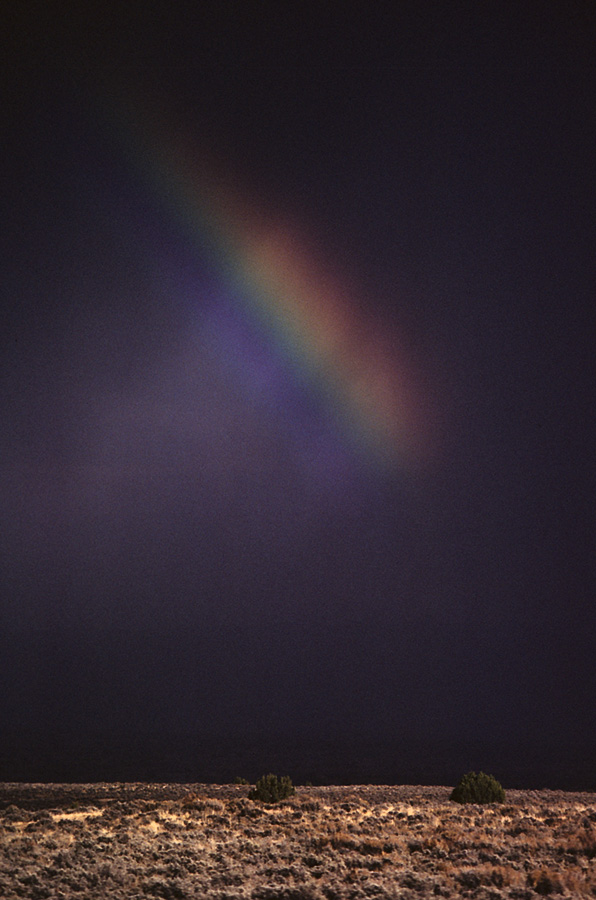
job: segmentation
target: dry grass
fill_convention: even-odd
[[[541,792],[508,792],[507,804],[485,807],[460,806],[448,801],[449,788],[415,787],[298,788],[296,796],[273,807],[247,800],[248,786],[111,785],[46,786],[0,785],[0,896],[7,898],[162,898],[178,900],[211,896],[220,900],[358,900],[368,898],[468,897],[490,900],[544,896],[596,897],[596,796]]]

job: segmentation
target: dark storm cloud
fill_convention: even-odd
[[[451,738],[500,744],[513,772],[530,771],[539,746],[545,772],[593,747],[594,607],[593,351],[590,326],[594,292],[594,16],[588,3],[472,13],[413,5],[338,17],[276,7],[255,15],[245,4],[178,8],[122,12],[93,8],[64,17],[50,3],[38,17],[20,10],[11,25],[3,132],[8,162],[3,214],[0,509],[3,709],[14,770],[25,749],[88,748],[98,742],[133,766],[140,736],[161,733],[341,736],[344,746],[371,732],[381,740],[426,740],[441,750]],[[232,174],[245,173],[265,205],[271,198],[307,229],[323,255],[354,271],[363,309],[407,331],[407,346],[443,391],[449,411],[441,465],[425,479],[372,473],[340,442],[323,408],[296,383],[284,360],[247,318],[204,247],[151,182],[105,111],[133,92],[155,96]],[[510,760],[505,745],[521,747],[522,763]],[[193,742],[184,745],[189,773]]]

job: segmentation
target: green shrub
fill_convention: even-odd
[[[249,781],[245,778],[240,776],[236,776],[233,783],[236,785],[248,785]]]
[[[249,799],[262,801],[268,803],[275,803],[287,798],[295,793],[295,789],[289,776],[283,776],[279,778],[272,773],[261,778],[257,781],[254,789],[250,791],[248,795]]]
[[[492,775],[488,775],[483,772],[478,773],[470,772],[463,776],[451,794],[450,799],[459,803],[473,803],[477,804],[496,803],[501,803],[505,801],[505,792],[501,785]]]

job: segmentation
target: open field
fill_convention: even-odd
[[[450,787],[391,786],[299,787],[294,798],[272,807],[248,801],[246,786],[113,784],[65,785],[0,784],[0,898],[202,898],[270,900],[356,900],[360,898],[422,898],[426,897],[529,898],[547,894],[580,897],[596,897],[596,794],[549,791],[508,791],[505,805],[482,807],[460,806],[449,801]]]

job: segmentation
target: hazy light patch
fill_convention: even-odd
[[[320,401],[310,393],[300,374],[288,369],[287,363],[263,337],[234,311],[222,305],[212,310],[201,325],[202,336],[218,360],[222,370],[230,380],[230,385],[237,385],[247,402],[267,416],[268,420],[276,423],[288,454],[307,480],[311,478],[322,487],[325,482],[329,485],[356,477],[358,460],[353,447],[351,452],[342,441],[337,424]]]
[[[158,192],[196,241],[196,248],[222,283],[222,291],[281,357],[285,369],[304,392],[319,402],[336,426],[338,442],[360,457],[363,466],[408,474],[425,469],[434,454],[433,414],[431,395],[394,328],[371,312],[375,306],[354,295],[350,280],[324,262],[325,254],[272,206],[254,198],[237,174],[225,171],[162,113],[137,99],[133,109],[127,109],[123,121],[124,138]],[[247,378],[254,374],[256,385],[263,376],[263,366],[247,367]]]

